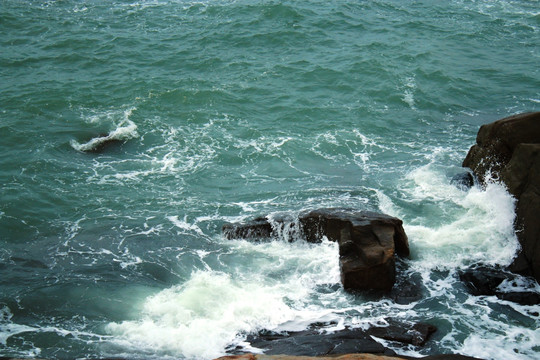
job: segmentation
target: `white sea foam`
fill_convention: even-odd
[[[163,353],[180,354],[188,358],[211,358],[219,356],[229,344],[233,343],[239,332],[249,332],[261,328],[275,328],[278,324],[294,318],[292,310],[285,303],[281,296],[281,291],[275,287],[235,280],[230,275],[214,272],[198,272],[193,274],[190,280],[183,285],[165,290],[148,299],[144,306],[143,317],[140,321],[109,324],[106,329],[113,334],[127,340],[135,347],[158,349]]]
[[[243,334],[263,329],[286,330],[300,330],[317,319],[332,321],[340,318],[330,310],[307,304],[317,285],[340,281],[335,244],[326,242],[321,247],[302,243],[289,244],[285,247],[283,242],[274,242],[254,244],[246,241],[228,241],[226,245],[231,247],[231,254],[238,254],[246,259],[251,271],[246,268],[238,268],[235,275],[210,270],[194,272],[186,283],[161,291],[145,301],[143,313],[140,320],[109,324],[106,329],[119,342],[127,342],[132,347],[157,350],[165,354],[180,354],[187,358],[212,358],[223,354],[228,345],[241,342]]]
[[[402,86],[403,95],[402,98],[404,102],[408,104],[411,109],[416,109],[415,105],[414,92],[416,88],[416,83],[415,78],[412,76],[404,79]]]
[[[458,311],[462,316],[458,319],[472,330],[456,351],[472,356],[488,359],[500,359],[523,360],[536,358],[538,344],[540,344],[540,332],[538,312],[540,311],[540,306],[524,306],[508,302],[511,308],[500,314],[492,310],[490,304],[503,302],[494,297],[470,297],[463,307],[458,307]],[[525,315],[525,309],[529,310],[527,315],[531,318],[531,313],[535,313],[536,320],[532,321],[533,325],[529,327],[517,326],[513,323],[514,316],[519,312]],[[463,312],[467,307],[469,314]],[[512,310],[522,310],[515,312]]]
[[[339,284],[339,267],[337,245],[326,241],[317,246],[299,241],[290,243],[285,240],[295,240],[299,232],[294,220],[298,214],[290,213],[292,227],[284,227],[275,219],[284,217],[282,213],[271,213],[268,218],[282,241],[255,243],[242,240],[225,241],[218,237],[211,240],[218,242],[220,251],[199,250],[194,253],[204,263],[203,270],[195,271],[185,283],[159,292],[145,300],[142,314],[138,320],[109,324],[106,331],[113,336],[111,341],[131,348],[189,358],[212,358],[223,354],[230,344],[242,344],[245,334],[260,330],[295,331],[304,329],[315,321],[334,322],[333,331],[347,326],[358,327],[384,323],[388,317],[406,320],[422,318],[423,304],[398,305],[389,299],[359,303],[357,299],[345,293]],[[517,248],[517,241],[513,232],[514,200],[502,185],[491,183],[484,189],[474,187],[466,192],[449,184],[449,177],[434,165],[437,155],[432,163],[414,170],[398,182],[398,191],[389,195],[381,190],[375,191],[381,211],[397,216],[403,215],[413,254],[410,264],[411,271],[420,273],[427,289],[427,298],[445,298],[448,308],[431,315],[455,325],[473,328],[474,321],[499,330],[511,332],[520,327],[505,325],[500,318],[489,318],[494,311],[491,306],[500,300],[471,297],[463,304],[455,297],[456,279],[454,269],[478,262],[506,264],[512,259]],[[191,221],[186,217],[168,216],[168,220],[183,234],[204,235],[200,223],[219,220],[240,221],[261,206],[265,207],[276,199],[248,202],[239,202],[234,205],[243,209],[245,214],[229,218],[222,215],[203,216]],[[496,341],[511,342],[514,337],[500,338],[493,334],[475,335],[463,340],[461,329],[447,333],[440,343],[443,348],[472,355]],[[528,330],[519,346],[521,351],[531,353],[535,332]],[[434,204],[441,209],[440,219],[429,212],[409,211],[408,206],[421,207]],[[432,270],[447,270],[448,275],[432,277]],[[420,355],[417,348],[411,347],[405,351],[410,355]],[[211,258],[216,256],[220,267],[218,272]],[[418,217],[406,219],[412,213]],[[321,286],[331,291],[320,291]]]
[[[168,216],[167,219],[172,222],[175,226],[182,230],[190,232],[194,232],[198,234],[203,236],[205,235],[201,229],[200,228],[200,227],[195,224],[191,224],[187,222],[187,216],[185,216],[183,220],[181,220],[176,216]]]
[[[477,262],[495,264],[508,265],[516,254],[518,247],[518,243],[513,229],[514,209],[514,201],[503,186],[496,184],[489,184],[485,191],[474,187],[460,199],[452,199],[462,207],[450,217],[449,221],[441,225],[432,227],[428,225],[405,225],[405,229],[417,254],[421,264],[430,268],[438,267],[449,268],[458,267]]]
[[[114,125],[114,129],[104,136],[100,136],[93,138],[87,142],[82,144],[73,139],[70,143],[73,148],[79,151],[90,151],[95,149],[104,143],[114,140],[127,140],[138,137],[137,126],[134,122],[129,119],[133,112],[137,108],[133,107],[122,112],[122,116],[120,122],[113,121]],[[100,117],[96,116],[89,117],[89,122],[97,122]],[[112,115],[108,113],[106,114],[106,118],[110,119]]]

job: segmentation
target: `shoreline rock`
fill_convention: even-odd
[[[273,225],[267,218],[259,217],[247,223],[241,224],[225,224],[222,229],[224,236],[229,239],[238,238],[256,240],[262,238],[272,238],[285,231],[294,233],[299,237],[311,243],[321,242],[323,237],[327,237],[331,241],[337,242],[339,246],[341,281],[345,289],[352,290],[370,290],[391,291],[396,279],[396,255],[404,257],[409,256],[408,238],[403,229],[401,220],[388,215],[367,211],[359,211],[342,208],[325,208],[300,214],[297,224],[288,217],[273,219]]]
[[[374,337],[401,344],[405,347],[411,345],[418,347],[424,346],[433,333],[437,330],[435,326],[425,323],[400,322],[392,319],[386,319],[386,325],[373,325],[366,329],[358,328],[347,328],[333,332],[326,332],[325,326],[316,326],[302,331],[278,333],[270,331],[262,331],[257,334],[247,336],[246,341],[250,346],[261,350],[267,355],[273,355],[286,354],[292,356],[318,356],[337,355],[357,353],[365,353],[394,356],[396,355],[395,351],[386,347],[372,337]],[[232,354],[244,352],[244,348],[238,347],[227,352]]]
[[[448,354],[432,355],[419,358],[396,355],[398,356],[393,356],[370,354],[357,353],[347,354],[336,356],[316,356],[318,357],[309,356],[272,355],[247,353],[246,354],[226,356],[221,357],[213,360],[413,360],[417,359],[428,360],[482,360],[480,359],[458,354]]]
[[[515,229],[522,249],[510,267],[512,271],[525,275],[531,275],[540,283],[540,222],[537,217],[540,212],[540,112],[535,112],[515,115],[481,126],[477,135],[476,144],[471,147],[463,163],[463,167],[470,168],[481,184],[485,184],[486,176],[502,181],[507,187],[509,192],[517,199]]]
[[[529,291],[516,291],[508,290],[514,288],[518,279],[518,275],[500,268],[488,266],[474,266],[470,268],[459,272],[459,278],[465,285],[471,294],[477,296],[483,295],[490,296],[495,296],[500,299],[517,303],[523,305],[535,305],[540,304],[540,294],[531,286]],[[528,280],[526,278],[518,281],[521,283]],[[502,284],[507,284],[506,288],[501,288]],[[530,277],[531,285],[534,281]]]

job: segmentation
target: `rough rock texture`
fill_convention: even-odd
[[[515,302],[524,305],[533,305],[540,304],[540,295],[533,287],[526,291],[522,289],[519,291],[508,291],[508,289],[501,290],[500,285],[505,281],[511,284],[516,281],[517,277],[516,275],[503,269],[485,266],[475,266],[468,269],[460,271],[459,276],[464,283],[471,294],[476,295],[485,295],[490,296],[494,295],[503,300]],[[523,279],[519,282],[523,283]],[[534,279],[529,282],[534,282]]]
[[[357,211],[350,209],[333,208],[311,211],[300,215],[298,221],[298,231],[307,242],[320,242],[325,235],[329,240],[338,242],[339,246],[341,277],[342,284],[346,289],[357,290],[391,290],[395,281],[395,255],[405,256],[409,255],[408,239],[403,229],[401,220],[384,214],[366,211]],[[279,229],[274,228],[266,218],[260,217],[244,224],[224,224],[223,233],[226,238],[248,238],[253,239],[273,237],[284,230],[294,230],[294,224],[287,218],[273,219],[274,227],[278,225]]]
[[[511,270],[524,274],[533,276],[540,282],[540,222],[537,217],[540,212],[540,112],[535,112],[508,117],[482,126],[477,134],[477,144],[471,147],[462,165],[471,169],[478,178],[480,182],[484,182],[486,174],[491,173],[492,178],[501,180],[506,184],[510,193],[518,199],[516,211],[516,229],[522,250],[512,265]]]
[[[249,222],[242,224],[225,224],[222,228],[222,232],[227,239],[233,239],[237,238],[246,239],[253,239],[268,238],[273,237],[274,233],[271,225],[268,220],[264,217],[257,217]]]
[[[309,356],[332,355],[351,353],[372,353],[377,354],[396,355],[393,351],[388,349],[373,339],[361,329],[356,329],[352,330],[343,330],[338,332],[322,335],[318,330],[308,330],[296,332],[290,332],[286,334],[268,333],[262,333],[258,335],[249,336],[246,340],[252,346],[263,350],[265,354],[271,355],[284,354],[299,356]]]
[[[240,355],[234,355],[221,357],[214,360],[410,360],[414,359],[431,360],[480,360],[480,359],[457,354],[448,354],[427,356],[420,358],[416,358],[405,356],[391,356],[368,354],[348,354],[337,356],[319,356],[321,357],[303,356],[277,355],[253,354],[244,354]]]
[[[368,335],[388,340],[416,346],[424,346],[429,338],[437,329],[435,326],[424,323],[416,323],[411,325],[390,321],[389,326],[381,327],[371,327],[366,331]]]
[[[346,209],[321,209],[304,214],[300,219],[305,237],[309,241],[314,241],[324,236],[333,241],[337,241],[339,245],[341,280],[345,289],[364,290],[368,289],[381,290],[391,290],[395,281],[395,254],[402,256],[409,256],[408,239],[403,229],[401,220],[387,215],[366,211],[354,211]]]
[[[402,360],[405,358],[379,355],[367,354],[349,354],[338,356],[326,356],[320,357],[300,356],[280,355],[248,354],[239,355],[227,356],[221,357],[214,360],[308,360],[312,359],[323,360]]]
[[[524,143],[538,143],[540,140],[540,112],[532,113],[520,114],[509,117],[487,124],[481,126],[477,135],[476,144],[472,146],[462,165],[471,169],[481,182],[485,181],[485,176],[490,170],[496,179],[506,165],[510,160],[517,145]]]
[[[323,328],[316,328],[299,332],[277,333],[265,331],[258,334],[248,336],[246,340],[251,346],[263,350],[266,355],[285,354],[299,356],[312,356],[335,355],[351,353],[366,353],[390,355],[395,355],[394,351],[387,348],[372,338],[372,336],[379,338],[406,345],[423,346],[429,338],[436,330],[435,326],[423,323],[404,323],[391,320],[387,320],[387,326],[372,326],[367,329],[345,329],[330,333],[325,333]],[[241,347],[234,351],[242,351]]]
[[[540,170],[540,144],[520,144],[516,148],[510,161],[501,174],[502,179],[507,185],[509,190],[518,200],[516,211],[516,227],[522,250],[518,258],[513,264],[512,269],[518,272],[534,276],[540,283]]]

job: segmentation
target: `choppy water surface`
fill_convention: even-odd
[[[316,321],[357,328],[389,319],[430,322],[440,328],[425,348],[398,349],[401,354],[459,353],[490,359],[531,359],[540,356],[539,306],[520,306],[491,297],[469,296],[456,276],[458,270],[474,263],[509,264],[518,247],[512,227],[514,201],[500,184],[464,191],[450,185],[480,125],[515,113],[540,110],[540,5],[538,1],[159,1],[4,1],[0,10],[0,355],[65,359],[89,357],[168,358],[208,359],[224,354],[231,345],[242,344],[246,335],[262,329],[299,330]],[[422,278],[424,298],[407,306],[386,299],[378,301],[347,293],[340,286],[336,244],[327,242],[317,245],[281,240],[257,243],[222,238],[221,224],[268,215],[335,206],[381,211],[403,219],[412,252],[407,275]],[[120,140],[98,152],[88,152],[108,140]]]

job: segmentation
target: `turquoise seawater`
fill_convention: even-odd
[[[430,322],[439,329],[425,347],[394,348],[401,354],[459,353],[489,359],[531,359],[540,357],[540,306],[519,306],[490,296],[471,297],[458,279],[457,271],[474,263],[509,264],[519,247],[512,228],[514,200],[499,183],[463,191],[450,184],[482,124],[520,112],[540,110],[540,1],[489,0],[407,1],[224,1],[117,1],[0,1],[0,355],[64,359],[108,357],[209,359],[222,355],[258,330],[299,330],[315,322],[330,322],[336,329],[386,323],[387,319]],[[340,285],[337,247],[328,241],[318,245],[287,241],[288,237],[260,243],[223,239],[220,226],[261,215],[296,214],[305,210],[336,206],[379,211],[403,218],[412,253],[407,275],[422,279],[423,299],[407,305],[395,304],[391,298],[377,300],[345,292]],[[84,151],[99,146],[100,137],[122,141],[97,152]],[[538,285],[523,283],[522,287],[539,289]]]

